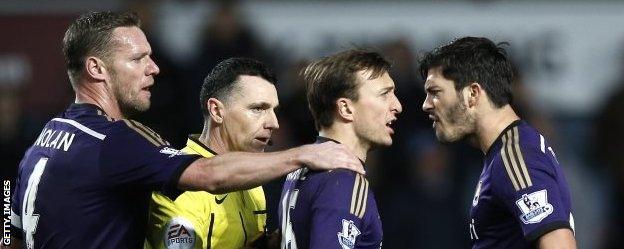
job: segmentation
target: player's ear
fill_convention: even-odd
[[[353,115],[353,104],[351,100],[347,98],[338,98],[340,99],[336,100],[336,105],[338,116],[339,117],[344,120],[348,121],[352,121],[354,120]]]
[[[106,65],[104,61],[97,57],[91,56],[89,56],[85,61],[85,65],[84,65],[87,73],[90,77],[100,81],[104,81],[108,76],[109,71],[107,70]]]
[[[215,98],[209,98],[206,102],[207,107],[210,117],[211,120],[216,123],[221,124],[223,121],[224,109],[224,105],[222,102]]]
[[[475,82],[468,84],[467,91],[467,99],[466,97],[468,103],[467,104],[468,107],[474,107],[478,103],[479,99],[483,97],[483,89],[482,89],[480,84]]]

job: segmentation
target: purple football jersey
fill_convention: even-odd
[[[282,238],[281,249],[307,249],[320,248],[324,249],[363,248],[381,248],[383,235],[381,223],[374,196],[368,182],[364,176],[348,170],[318,171],[312,171],[305,167],[289,174],[283,188],[280,204],[279,215],[282,231]],[[318,142],[323,142],[329,139],[319,137]]]
[[[574,229],[574,221],[572,216],[570,194],[566,180],[552,148],[542,135],[524,121],[519,120],[509,125],[498,137],[485,156],[483,170],[478,181],[470,212],[469,230],[472,242],[472,248],[532,248],[534,242],[541,236],[555,229],[564,228]]]
[[[152,190],[163,191],[171,196],[177,196],[177,182],[183,170],[199,157],[181,154],[150,129],[132,120],[111,120],[97,106],[88,104],[72,104],[67,110],[47,123],[36,141],[26,152],[20,164],[15,192],[13,196],[11,224],[21,231],[26,248],[142,248],[147,222],[149,198]]]

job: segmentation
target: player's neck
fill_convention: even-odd
[[[112,99],[113,94],[106,88],[104,83],[90,82],[85,82],[78,84],[78,85],[75,91],[75,103],[87,103],[95,105],[101,108],[105,112],[108,117],[115,119],[123,119],[127,118],[122,113],[116,100]]]
[[[205,122],[202,133],[200,136],[199,141],[209,148],[215,152],[219,154],[223,154],[229,151],[229,148],[223,140],[221,135],[221,131],[215,126],[211,126]]]
[[[318,136],[329,138],[337,141],[344,145],[356,156],[362,161],[364,162],[366,161],[367,153],[371,147],[367,144],[362,142],[355,133],[354,129],[347,124],[334,123],[331,127],[321,129]]]
[[[488,110],[488,112],[482,115],[482,116],[477,123],[477,145],[485,155],[493,144],[499,136],[503,130],[513,122],[519,119],[517,115],[510,105],[506,105],[497,109]]]

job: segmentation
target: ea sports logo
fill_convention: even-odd
[[[192,223],[185,219],[181,217],[175,217],[167,223],[167,224],[164,236],[164,244],[166,248],[171,249],[192,249],[196,240],[195,233]]]
[[[167,239],[170,240],[174,239],[187,238],[193,236],[189,233],[188,229],[185,228],[185,226],[178,224],[171,226],[168,231]]]

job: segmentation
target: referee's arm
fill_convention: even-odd
[[[219,194],[256,187],[275,179],[304,166],[314,169],[323,170],[328,170],[340,168],[348,169],[360,173],[364,173],[363,167],[358,159],[342,145],[332,142],[327,142],[320,144],[310,144],[279,152],[261,153],[231,152],[208,158],[201,158],[195,161],[184,170],[178,182],[178,188],[182,190],[203,190],[215,194]]]

